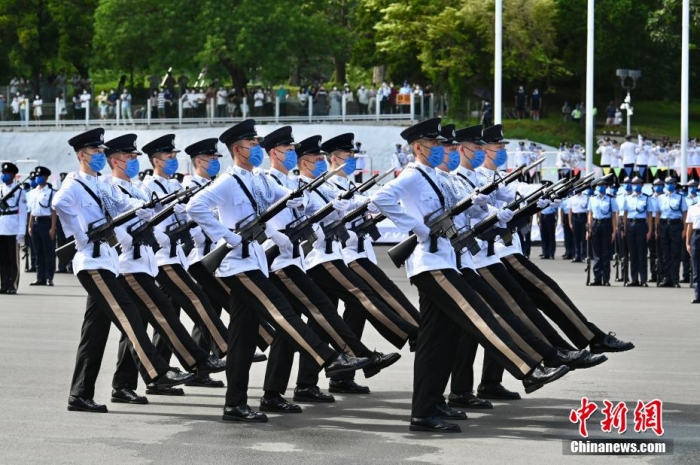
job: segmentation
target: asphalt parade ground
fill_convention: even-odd
[[[521,392],[522,401],[496,402],[494,410],[470,411],[460,434],[409,433],[413,356],[406,346],[398,363],[366,382],[373,392],[368,395],[337,395],[335,404],[303,404],[303,414],[271,415],[267,424],[231,424],[221,422],[224,389],[185,387],[185,397],[150,396],[148,406],[109,403],[119,334],[113,326],[96,389],[95,401],[108,404],[109,414],[67,412],[66,404],[85,303],[85,292],[73,275],[56,274],[54,287],[28,287],[34,276],[23,273],[17,296],[0,295],[0,464],[49,463],[131,464],[150,463],[295,463],[299,464],[390,463],[552,463],[700,463],[700,339],[700,305],[691,305],[691,289],[625,288],[618,282],[607,288],[585,286],[584,264],[574,264],[558,258],[553,261],[533,260],[556,280],[585,314],[604,331],[615,331],[620,339],[633,341],[637,348],[627,353],[608,354],[610,361],[592,369],[576,371],[530,395],[525,395],[520,383],[505,373],[504,386]],[[563,454],[573,440],[579,440],[579,425],[569,421],[570,410],[580,408],[583,396],[599,406],[587,422],[590,438],[625,440],[660,439],[673,443],[672,454],[647,456],[576,456]],[[663,401],[661,439],[653,431],[634,432],[636,401],[650,402],[654,399]],[[628,405],[626,433],[601,431],[603,399]],[[417,294],[401,270],[392,267],[383,247],[376,250],[382,266],[417,306]],[[257,409],[262,391],[265,363],[253,364],[248,404]],[[393,349],[368,325],[364,340],[369,347],[388,353]],[[479,353],[475,369],[478,381],[482,357]],[[146,389],[141,381],[138,391],[142,395]],[[357,381],[366,384],[360,372]],[[328,389],[324,378],[320,388]]]

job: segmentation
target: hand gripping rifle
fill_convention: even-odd
[[[315,233],[313,229],[313,225],[320,222],[335,211],[332,202],[329,202],[310,216],[300,218],[288,224],[281,232],[288,236],[293,245],[293,257],[299,257],[299,247],[302,243],[306,254],[310,251],[311,246],[316,239]],[[326,239],[326,253],[332,253],[332,241],[338,236],[341,240],[347,240],[347,232],[344,226],[346,220],[342,219],[322,228]],[[356,185],[339,195],[339,199],[350,200],[357,192],[364,193],[377,184],[377,182],[393,172],[393,170],[388,170],[382,173],[378,173],[374,175],[361,185]],[[265,251],[269,265],[280,254],[279,247],[274,245]],[[354,216],[353,220],[359,218],[359,216]]]
[[[349,229],[355,233],[358,239],[357,248],[357,252],[361,253],[365,251],[364,243],[366,236],[370,236],[374,242],[382,236],[377,226],[377,225],[387,217],[384,214],[380,213],[375,215],[367,214],[363,215],[362,219],[355,222]]]
[[[128,227],[127,232],[133,237],[133,258],[136,260],[141,258],[140,245],[151,246],[156,252],[160,247],[154,236],[154,227],[160,224],[170,217],[173,213],[174,209],[177,204],[185,204],[198,192],[211,183],[206,183],[199,186],[191,188],[181,191],[182,195],[159,212],[150,220],[135,224]],[[177,240],[181,234],[188,231],[194,224],[193,222],[184,222],[187,227],[180,229],[180,222],[172,224],[177,226],[175,231],[166,231],[171,243],[171,257],[175,256]]]
[[[437,252],[437,239],[442,236],[450,238],[456,234],[453,218],[469,209],[473,204],[473,195],[478,194],[489,195],[497,189],[500,184],[507,185],[517,180],[522,172],[526,169],[526,165],[522,165],[515,169],[509,175],[494,180],[491,184],[475,189],[473,193],[453,206],[451,209],[441,208],[430,213],[424,217],[424,222],[430,229],[430,252],[433,253]],[[408,238],[391,248],[388,252],[390,258],[397,268],[401,267],[412,253],[418,244],[418,239],[415,234],[411,234]],[[542,160],[538,160],[537,164],[542,163]]]
[[[129,222],[136,216],[136,212],[142,209],[153,208],[158,205],[165,205],[176,200],[185,195],[187,191],[178,191],[163,197],[159,198],[154,194],[150,200],[142,205],[117,216],[113,218],[106,217],[97,221],[90,223],[87,232],[88,240],[94,244],[93,255],[96,258],[100,256],[100,243],[107,242],[112,246],[116,244],[114,228],[121,226]],[[62,263],[67,263],[72,260],[76,252],[76,241],[74,240],[56,249],[56,255]]]
[[[306,191],[310,192],[316,190],[332,176],[339,172],[345,165],[343,165],[318,177],[309,183],[300,186],[295,190],[288,194],[259,215],[253,213],[236,224],[235,232],[241,236],[242,254],[242,258],[249,258],[249,244],[254,241],[261,243],[266,239],[265,232],[265,223],[285,209],[288,201],[292,199],[302,197]],[[200,263],[212,274],[218,268],[225,257],[231,250],[231,246],[226,243],[217,247],[203,258]]]

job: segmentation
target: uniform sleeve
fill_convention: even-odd
[[[88,243],[87,234],[81,228],[76,215],[74,213],[77,202],[77,198],[72,187],[74,183],[70,183],[66,185],[66,188],[60,188],[53,198],[52,205],[60,220],[67,237],[74,236],[77,242]]]
[[[223,208],[227,201],[231,201],[231,196],[234,190],[231,184],[232,180],[229,176],[218,180],[211,186],[197,193],[188,203],[187,208],[187,212],[190,216],[202,229],[213,242],[218,242],[221,238],[230,233],[224,224],[212,215],[212,209],[219,206]]]
[[[21,189],[19,189],[18,205],[19,217],[18,228],[17,235],[25,235],[27,228],[27,222],[28,218],[27,211],[27,196],[25,192]]]
[[[423,221],[416,218],[407,213],[398,202],[404,197],[411,195],[411,186],[415,187],[413,180],[413,176],[399,176],[382,187],[370,197],[371,200],[383,214],[384,214],[401,230],[405,232],[413,231],[416,228],[424,225]]]

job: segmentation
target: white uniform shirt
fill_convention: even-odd
[[[377,265],[376,255],[372,246],[371,238],[368,236],[364,238],[364,252],[357,252],[357,244],[350,246],[342,247],[342,253],[346,265],[360,258],[367,258]],[[330,178],[327,183],[336,192],[336,196],[340,195],[351,188],[349,178],[336,175]],[[358,207],[368,200],[368,197],[357,192],[352,198],[353,206],[346,213],[346,214]]]
[[[686,223],[691,223],[694,230],[700,230],[700,203],[695,203],[688,208],[686,219]]]
[[[171,193],[180,191],[182,187],[176,180],[164,178],[154,173],[153,175],[145,177],[141,186],[141,190],[148,196],[149,200],[154,192],[160,199]],[[174,257],[170,257],[170,240],[165,237],[162,243],[159,242],[160,248],[156,254],[159,267],[167,265],[178,264],[182,265],[186,270],[189,266],[189,263],[181,245],[176,246],[176,253]],[[164,234],[167,227],[171,225],[177,221],[178,215],[174,214],[170,217],[154,228]],[[185,215],[179,215],[181,220],[186,221]]]
[[[34,218],[41,217],[50,217],[52,214],[51,207],[51,203],[56,192],[50,187],[47,185],[42,187],[38,186],[27,194],[27,199],[28,211]]]
[[[134,251],[133,238],[128,232],[128,228],[139,224],[143,221],[136,217],[136,218],[115,230],[118,239],[122,250],[118,257],[119,267],[120,274],[145,273],[153,277],[158,274],[158,265],[153,248],[149,246],[139,245],[140,258],[134,258]],[[150,201],[146,195],[129,182],[112,176],[109,181],[115,188],[123,193],[126,197],[137,200],[143,203]]]
[[[8,213],[0,216],[0,235],[7,236],[25,235],[27,224],[27,196],[21,187],[16,189],[12,196],[6,201],[9,207],[4,213]],[[18,183],[14,182],[9,185],[0,182],[0,198],[4,198]]]
[[[231,231],[235,231],[237,226],[243,219],[247,222],[255,218],[257,214],[288,194],[288,190],[270,180],[262,173],[253,173],[237,166],[227,168],[225,173],[217,177],[213,184],[195,195],[188,203],[187,212],[213,241],[219,241]],[[243,246],[239,245],[233,248],[223,260],[215,273],[220,277],[227,277],[253,270],[260,270],[268,277],[268,266],[266,257],[262,247],[256,240],[248,244],[249,257],[242,258]],[[237,176],[253,196],[260,191],[265,198],[259,197],[260,202],[254,198],[258,204],[258,213],[254,208],[252,203],[233,175]],[[218,208],[219,220],[212,215],[213,208]]]
[[[418,171],[423,171],[437,187],[439,182],[435,169],[419,163],[410,163],[398,177],[386,184],[370,197],[373,202],[401,231],[410,232],[424,223],[424,217],[442,207],[436,192],[427,180]],[[408,278],[427,271],[443,269],[456,269],[456,254],[449,240],[443,237],[439,237],[437,243],[438,248],[436,253],[430,253],[430,240],[418,244],[405,263]]]
[[[610,148],[609,146],[610,153],[609,157],[610,163],[610,167],[613,168],[618,167],[622,167],[622,157],[619,148],[614,148],[616,147],[612,146]]]
[[[302,270],[305,270],[304,257],[304,250],[299,246],[299,257],[293,257],[293,254],[283,253],[280,249],[280,254],[275,258],[270,266],[270,271],[274,272],[281,269],[291,266],[296,266]],[[275,230],[281,231],[294,221],[304,216],[290,208],[286,208],[266,223],[268,227]],[[267,175],[271,182],[277,184],[290,191],[296,190],[299,185],[299,179],[291,173],[285,174],[271,167]],[[263,244],[263,248],[266,250],[274,246],[274,242],[268,238]]]
[[[200,261],[205,255],[205,249],[207,238],[200,227],[199,226],[189,229],[193,239],[194,246],[187,257],[187,260],[190,265]],[[183,181],[182,187],[186,189],[198,188],[208,184],[212,180],[196,175],[198,174],[192,174]],[[212,251],[215,245],[212,240],[210,251]],[[216,211],[212,211],[212,213],[216,218]]]
[[[66,236],[74,236],[76,241],[76,253],[72,261],[73,271],[76,275],[83,270],[91,270],[104,269],[112,272],[117,276],[119,271],[118,258],[116,250],[105,243],[100,243],[100,257],[93,257],[93,243],[88,241],[87,233],[89,224],[105,219],[105,214],[102,208],[98,203],[78,181],[83,183],[104,202],[104,197],[113,204],[118,213],[127,211],[142,205],[143,202],[130,199],[110,184],[100,180],[96,177],[82,172],[78,173],[73,172],[67,175],[65,180],[61,187],[54,196],[52,204],[60,219]]]
[[[649,166],[649,161],[651,150],[651,145],[644,145],[637,148],[636,152],[635,165]]]
[[[607,145],[600,145],[596,151],[596,153],[597,153],[601,155],[600,160],[600,164],[603,165],[610,165],[610,161],[611,147]]]
[[[623,165],[635,164],[636,160],[636,151],[637,145],[630,141],[626,141],[620,145],[620,152],[622,159]]]

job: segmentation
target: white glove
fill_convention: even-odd
[[[234,248],[240,245],[242,241],[242,240],[241,236],[233,232],[230,232],[223,236],[224,240]]]
[[[173,210],[175,213],[180,214],[186,213],[186,205],[182,203],[178,203],[174,205]]]
[[[149,220],[153,217],[154,213],[153,209],[143,209],[143,208],[136,211],[136,216],[141,219],[144,220],[148,221]]]
[[[367,210],[370,214],[376,214],[380,213],[380,212],[379,208],[373,203],[371,201],[368,205]]]
[[[548,199],[540,198],[537,202],[536,204],[537,208],[542,209],[547,208],[545,207],[549,206],[550,202]]]
[[[349,239],[346,242],[345,246],[353,248],[357,246],[358,244],[358,237],[354,231],[348,230]]]
[[[430,236],[430,229],[426,226],[422,224],[413,229],[414,234],[417,236],[418,240],[419,243],[423,243],[429,240]]]
[[[478,193],[474,193],[471,198],[474,205],[479,206],[477,207],[482,207],[488,204],[489,197],[486,195]]]
[[[348,210],[351,206],[351,201],[349,200],[337,198],[332,201],[332,202],[334,209],[342,213]]]
[[[505,210],[499,210],[496,215],[499,221],[506,224],[513,219],[514,215],[514,212],[508,209],[503,209]]]
[[[154,235],[157,241],[161,248],[165,249],[170,247],[170,240],[169,238],[164,232],[154,228]]]
[[[289,208],[296,209],[304,205],[304,198],[302,197],[296,197],[298,198],[293,198],[289,199],[286,203],[286,206]]]
[[[18,244],[22,244],[23,241],[25,236],[24,234],[17,234],[16,239],[16,240]]]
[[[551,203],[551,206],[555,208],[559,208],[562,202],[562,199],[556,198],[558,199],[554,199]]]
[[[272,231],[265,232],[269,238],[279,247],[281,255],[292,256],[293,246],[288,236],[278,231]]]

